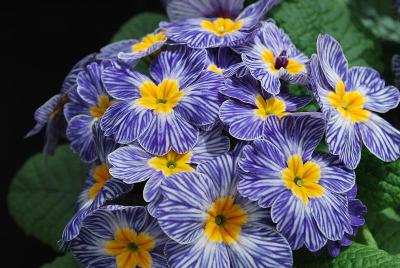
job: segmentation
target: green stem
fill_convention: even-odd
[[[361,236],[363,239],[366,245],[373,247],[378,249],[379,248],[377,243],[372,234],[367,225],[365,225],[361,228],[360,233],[361,231]]]

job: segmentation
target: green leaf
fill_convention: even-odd
[[[344,0],[285,0],[274,10],[273,17],[279,26],[283,28],[300,50],[309,55],[316,52],[316,41],[319,34],[324,33],[330,34],[340,42],[342,46],[350,65],[371,66],[382,70],[382,64],[379,59],[380,55],[378,44],[367,36],[365,29],[354,20]]]
[[[358,196],[367,206],[370,211],[376,211],[376,212],[388,207],[400,207],[400,160],[390,163],[385,163],[378,159],[369,152],[363,152],[361,161],[356,171],[356,179],[358,186]]]
[[[166,21],[169,19],[165,15],[156,13],[147,12],[141,13],[133,17],[121,26],[117,33],[112,37],[112,42],[129,39],[139,39],[147,34],[152,32],[159,27],[159,23],[162,21]]]
[[[78,268],[83,267],[69,254],[59,257],[58,257],[52,262],[44,265],[40,268]]]
[[[74,207],[79,193],[86,177],[87,167],[81,162],[77,156],[72,153],[67,145],[57,147],[55,154],[47,159],[40,153],[28,159],[13,179],[9,190],[8,199],[9,210],[18,225],[29,235],[33,235],[44,243],[48,244],[57,249],[57,242],[60,238],[64,227],[74,213]]]
[[[306,255],[306,257],[297,255],[295,255],[294,261],[295,267],[320,268],[330,267],[335,268],[340,268],[344,267],[349,268],[358,268],[377,267],[375,268],[383,267],[388,268],[393,267],[400,267],[400,259],[387,253],[386,251],[363,245],[357,243],[353,243],[350,247],[343,249],[339,256],[333,259],[328,257],[321,257],[311,256],[311,254]]]

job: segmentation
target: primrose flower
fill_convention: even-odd
[[[168,240],[157,224],[157,220],[148,215],[144,207],[128,207],[114,205],[103,207],[95,211],[83,220],[81,232],[72,242],[71,250],[74,257],[87,267],[128,268],[139,267],[143,268],[158,267],[167,267],[163,253],[165,242]]]
[[[258,203],[262,207],[271,208],[271,216],[278,229],[287,239],[293,250],[297,249],[305,245],[310,251],[315,252],[322,248],[328,240],[340,240],[344,235],[353,233],[348,207],[348,201],[346,194],[355,184],[355,175],[353,170],[349,169],[335,156],[313,152],[321,140],[324,132],[325,122],[322,116],[317,113],[298,113],[279,119],[274,116],[269,117],[265,126],[264,139],[255,141],[251,146],[246,146],[243,151],[239,166],[241,170],[238,190],[244,196]]]
[[[162,31],[157,30],[153,33],[149,33],[140,40],[124,40],[112,43],[102,48],[100,52],[97,56],[98,59],[105,60],[105,59],[110,60],[118,58],[128,63],[133,63],[138,60],[152,54],[160,49],[165,43],[167,39],[165,35]]]
[[[394,161],[400,157],[400,132],[374,112],[384,113],[394,108],[399,104],[400,98],[399,90],[393,86],[385,86],[385,81],[381,79],[379,73],[372,68],[364,67],[353,67],[349,69],[347,61],[340,45],[335,39],[328,35],[320,35],[317,42],[317,55],[313,55],[310,66],[312,83],[312,87],[327,121],[326,142],[331,153],[337,155],[348,167],[355,169],[360,161],[361,155],[362,143],[376,156],[384,161]]]
[[[76,77],[78,72],[82,71],[85,66],[94,60],[94,53],[85,57],[74,66],[65,79],[62,85],[60,93],[53,96],[35,111],[34,116],[36,123],[33,129],[26,134],[25,138],[28,138],[38,133],[45,127],[45,144],[43,149],[44,155],[49,155],[53,154],[56,146],[60,137],[65,136],[66,124],[63,111],[65,104],[69,102],[68,95],[66,94],[76,86]]]
[[[96,155],[95,145],[93,137],[93,124],[101,118],[108,107],[115,103],[105,90],[102,82],[101,75],[103,70],[108,63],[103,62],[100,64],[96,63],[92,63],[87,66],[85,71],[80,72],[77,79],[77,89],[70,91],[68,95],[69,101],[65,106],[64,112],[68,123],[67,132],[67,136],[71,143],[72,150],[79,155],[84,162],[91,162],[95,160],[97,156]]]
[[[280,78],[281,79],[293,84],[308,84],[307,66],[308,58],[298,50],[283,30],[279,28],[271,21],[264,21],[255,36],[253,40],[233,49],[241,53],[243,61],[253,77],[260,81],[263,88],[268,92],[275,95],[279,93],[281,86]]]
[[[235,65],[241,63],[241,57],[229,48],[227,47],[223,47],[225,48],[212,48],[207,50],[207,59],[206,66],[205,68],[210,71],[212,71],[218,74],[223,75],[225,76],[226,72],[226,71],[230,69],[232,65]]]
[[[174,50],[162,52],[153,62],[150,72],[152,79],[134,70],[129,66],[117,63],[113,66],[105,69],[103,80],[109,94],[119,102],[108,109],[101,121],[101,126],[107,136],[113,136],[118,143],[128,144],[137,140],[142,147],[151,154],[163,155],[172,150],[180,154],[188,152],[195,144],[198,138],[198,126],[208,125],[215,122],[218,116],[219,102],[218,90],[224,85],[224,78],[216,73],[204,70],[206,59],[206,50],[194,50],[183,47],[179,47]]]
[[[109,171],[109,165],[107,157],[111,152],[118,148],[118,145],[111,139],[104,136],[97,122],[94,127],[94,137],[96,152],[98,158],[91,166],[86,183],[84,185],[78,200],[78,210],[66,226],[59,243],[62,248],[67,248],[71,240],[73,240],[79,233],[82,221],[86,216],[102,206],[108,201],[116,198],[132,189],[132,185],[126,184],[120,180],[112,177]]]
[[[165,245],[165,253],[169,266],[173,268],[198,267],[290,267],[292,263],[292,253],[289,246],[284,238],[272,228],[266,225],[269,219],[267,211],[239,195],[236,190],[237,182],[236,162],[234,158],[226,154],[212,160],[199,165],[196,172],[185,172],[175,174],[163,180],[161,187],[164,198],[157,212],[158,221],[163,231],[172,239]]]
[[[122,179],[126,183],[131,184],[140,182],[148,179],[143,191],[144,201],[149,202],[147,209],[152,216],[156,216],[156,210],[159,204],[163,199],[160,189],[160,185],[165,178],[174,174],[186,171],[195,171],[195,165],[212,159],[220,155],[228,152],[229,148],[229,138],[222,135],[222,128],[219,127],[207,132],[200,132],[199,138],[194,148],[188,152],[183,154],[179,154],[172,150],[164,155],[155,155],[147,153],[138,145],[131,145],[120,148],[109,155],[109,160],[112,167],[110,172],[114,177]]]
[[[226,86],[220,92],[229,97],[234,98],[225,101],[220,108],[220,118],[222,122],[228,125],[230,134],[234,137],[241,140],[254,140],[262,137],[265,123],[269,116],[274,115],[280,118],[288,114],[289,112],[298,110],[308,104],[313,99],[309,96],[297,97],[284,93],[274,96],[268,93],[261,88],[253,77],[248,75],[241,78],[234,78],[226,80]]]
[[[160,28],[165,31],[165,35],[174,42],[187,45],[193,48],[225,47],[239,44],[245,41],[251,36],[251,32],[255,29],[258,22],[266,12],[279,2],[278,0],[261,0],[247,7],[239,15],[238,12],[243,6],[243,1],[226,1],[222,0],[214,1],[208,0],[204,1],[190,0],[173,0],[167,2],[167,7],[168,13],[173,21],[166,23],[160,23]]]

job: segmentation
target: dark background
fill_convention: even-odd
[[[50,97],[58,93],[62,81],[72,66],[82,57],[99,49],[108,43],[112,36],[124,22],[136,13],[147,11],[154,11],[163,12],[163,8],[159,0],[99,1],[80,1],[76,3],[69,1],[34,1],[34,4],[28,4],[21,1],[13,1],[13,4],[6,6],[2,3],[0,9],[0,31],[1,45],[0,56],[2,69],[0,83],[0,131],[2,138],[0,197],[1,214],[0,219],[1,267],[38,267],[45,263],[52,261],[57,255],[50,247],[44,245],[32,237],[27,237],[11,218],[7,210],[7,191],[11,179],[18,169],[28,157],[42,150],[43,142],[43,132],[25,141],[22,137],[34,126],[33,114],[36,108],[42,104]]]

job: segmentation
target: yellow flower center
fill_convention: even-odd
[[[177,105],[185,93],[179,89],[178,81],[174,80],[166,79],[161,82],[158,86],[150,81],[144,81],[140,87],[141,98],[136,100],[138,104],[148,109],[153,110],[157,112],[167,113],[172,111],[175,106]]]
[[[282,68],[286,69],[288,73],[294,75],[299,73],[302,72],[305,67],[305,65],[298,62],[292,59],[290,59],[285,56],[281,55],[277,57],[272,53],[272,51],[265,49],[263,53],[262,54],[262,61],[269,64],[270,69],[273,73],[277,72]]]
[[[272,97],[266,100],[260,95],[259,94],[256,98],[256,103],[257,109],[255,109],[255,114],[262,118],[262,119],[266,119],[269,115],[275,115],[279,117],[280,118],[289,113],[285,112],[286,106],[284,102],[274,97]]]
[[[216,200],[208,211],[208,218],[205,224],[205,228],[204,232],[210,241],[215,242],[233,243],[237,241],[241,231],[241,226],[245,224],[248,219],[248,215],[246,211],[239,205],[234,203],[234,198],[231,196],[229,196],[224,198],[220,198]]]
[[[241,29],[241,28],[243,24],[243,20],[233,21],[231,19],[225,18],[218,18],[214,21],[204,20],[201,23],[202,30],[203,29],[213,33],[218,36],[224,36],[228,34],[231,34]]]
[[[328,99],[332,106],[337,109],[342,116],[347,119],[350,119],[352,123],[363,122],[368,120],[370,113],[368,110],[362,109],[366,101],[364,96],[358,91],[354,91],[346,92],[344,83],[340,80],[337,84],[334,92],[329,93]]]
[[[93,117],[97,119],[101,118],[109,106],[110,107],[113,103],[114,105],[115,101],[111,101],[107,96],[103,95],[101,95],[98,100],[98,105],[96,106],[92,106],[90,109],[90,113]]]
[[[157,170],[162,172],[164,176],[169,176],[180,172],[187,171],[191,171],[195,170],[190,166],[191,153],[182,154],[178,154],[172,150],[163,156],[159,156],[151,158],[148,162],[150,166]]]
[[[163,32],[160,32],[156,34],[149,34],[142,38],[141,41],[142,42],[137,43],[132,46],[132,52],[137,52],[144,51],[148,49],[156,43],[165,41],[167,38]]]
[[[109,173],[109,169],[107,165],[108,164],[97,165],[92,175],[93,178],[96,182],[90,187],[89,192],[89,198],[93,200],[104,186],[107,181],[112,178],[111,174]]]
[[[50,118],[53,119],[59,114],[62,112],[65,105],[66,104],[69,102],[69,99],[67,95],[66,95],[64,96],[63,96],[61,100],[58,104],[54,110],[50,115]]]
[[[114,235],[114,240],[107,241],[104,245],[104,249],[107,254],[116,257],[117,268],[133,268],[137,267],[146,268],[150,268],[152,265],[152,258],[150,252],[154,249],[156,244],[155,239],[151,236],[143,232],[138,233],[130,228],[118,228]]]
[[[212,64],[208,66],[207,70],[208,70],[212,72],[214,72],[220,75],[222,75],[223,71],[223,70],[214,64]]]
[[[308,198],[321,197],[324,193],[324,189],[318,182],[320,178],[320,168],[316,163],[312,162],[306,162],[304,165],[301,155],[292,155],[287,162],[287,168],[282,171],[282,179],[287,188],[291,190],[293,194],[297,196],[304,204],[308,204]]]

